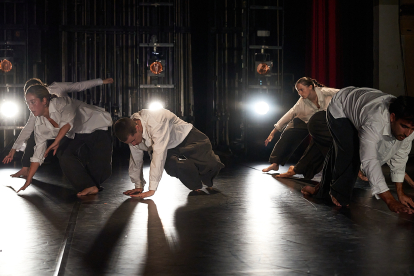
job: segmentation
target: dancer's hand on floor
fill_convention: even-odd
[[[125,191],[123,194],[128,195],[139,194],[143,192],[143,188],[136,188],[134,189]]]
[[[410,197],[405,194],[399,194],[398,196],[399,200],[401,203],[409,208],[414,208],[414,203],[411,197]]]
[[[21,187],[17,192],[17,193],[26,189],[31,183],[31,181],[27,180],[24,186]]]
[[[153,190],[152,190],[142,193],[136,194],[132,194],[129,196],[136,198],[144,198],[149,197],[155,194],[155,191]]]
[[[388,205],[389,209],[394,212],[397,213],[404,213],[413,214],[414,212],[414,211],[400,202],[395,200],[392,200]]]

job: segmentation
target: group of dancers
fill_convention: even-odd
[[[179,179],[188,188],[197,193],[205,193],[201,189],[205,184],[207,191],[213,191],[213,180],[224,166],[213,151],[209,138],[204,134],[166,109],[152,110],[144,109],[127,118],[121,118],[113,124],[109,113],[100,108],[69,97],[66,93],[81,91],[95,86],[112,83],[114,79],[108,78],[75,83],[54,83],[49,86],[38,79],[29,79],[24,86],[25,100],[31,112],[28,121],[3,163],[11,162],[16,151],[23,150],[22,169],[11,176],[26,178],[26,182],[17,192],[23,191],[29,186],[36,171],[50,152],[57,155],[63,172],[80,196],[95,194],[104,188],[100,185],[111,175],[112,159],[112,131],[119,140],[129,145],[131,151],[129,169],[129,176],[136,187],[123,193],[132,197],[146,198],[155,194],[164,169],[170,175]],[[280,165],[284,165],[300,143],[310,135],[311,141],[298,163],[276,177],[290,177],[296,174],[303,174],[305,178],[311,179],[322,170],[322,181],[314,187],[306,186],[301,190],[303,194],[330,199],[336,206],[348,206],[351,201],[352,190],[358,176],[371,184],[373,195],[384,200],[390,209],[395,212],[414,213],[414,201],[401,189],[404,179],[414,187],[414,183],[404,171],[414,136],[414,98],[406,96],[395,97],[372,88],[347,87],[342,89],[329,88],[309,77],[303,77],[297,81],[295,87],[300,97],[296,104],[277,122],[265,142],[266,147],[278,131],[282,133],[269,158],[271,165],[262,171],[278,170]],[[396,186],[398,201],[389,191],[381,167],[385,162],[390,168],[392,181]],[[144,151],[148,152],[151,158],[148,190],[144,193],[143,161]]]
[[[27,81],[24,87],[26,103],[31,112],[27,123],[16,140],[9,153],[3,160],[5,164],[11,162],[16,151],[23,150],[22,169],[11,177],[26,177],[26,182],[17,192],[23,191],[30,185],[34,175],[46,157],[51,152],[58,157],[62,171],[72,186],[76,189],[78,197],[95,194],[104,189],[101,184],[110,177],[112,170],[112,125],[115,136],[125,143],[129,144],[131,151],[129,174],[136,188],[123,193],[134,197],[145,198],[154,194],[160,181],[164,168],[169,175],[179,178],[189,189],[202,194],[203,184],[207,186],[206,190],[212,190],[214,178],[224,166],[218,156],[214,154],[210,141],[207,136],[166,109],[154,110],[142,110],[134,114],[129,118],[122,118],[113,124],[111,115],[103,109],[69,97],[67,93],[81,91],[99,85],[113,83],[113,78],[103,80],[99,79],[75,83],[53,83],[49,86],[38,79],[31,79]],[[149,184],[149,191],[144,192],[143,163],[144,150],[148,152],[151,157]]]
[[[414,201],[404,193],[403,188],[404,179],[414,188],[414,181],[404,172],[414,137],[414,98],[407,96],[396,97],[371,88],[348,87],[341,89],[328,88],[311,78],[303,77],[297,81],[295,87],[300,97],[298,101],[274,126],[273,130],[265,141],[265,146],[272,140],[276,132],[282,132],[280,138],[276,143],[269,159],[270,166],[261,171],[266,172],[279,169],[279,165],[284,165],[290,156],[306,137],[311,136],[311,142],[297,164],[289,167],[288,172],[277,175],[276,177],[290,177],[296,174],[303,174],[305,178],[311,179],[322,170],[322,179],[315,187],[306,186],[300,191],[304,194],[331,200],[337,206],[348,206],[351,201],[352,191],[358,176],[365,181],[369,181],[373,195],[384,200],[391,211],[414,214]],[[389,165],[391,181],[395,182],[398,200],[393,197],[387,185],[381,167],[385,164]]]

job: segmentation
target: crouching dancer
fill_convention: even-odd
[[[35,173],[50,151],[57,155],[62,171],[77,191],[79,196],[95,194],[102,189],[100,185],[111,175],[112,167],[112,140],[109,128],[112,124],[112,119],[109,113],[98,107],[67,97],[57,97],[53,95],[41,84],[34,84],[26,90],[26,101],[29,108],[35,117],[34,126],[35,145],[26,182],[18,191],[25,190],[30,184]],[[46,149],[48,139],[55,139],[53,143]]]
[[[185,122],[169,111],[165,109],[155,110],[147,110],[145,109],[133,114],[130,118],[123,118],[114,123],[114,131],[119,140],[129,145],[131,152],[129,170],[129,174],[132,182],[135,183],[135,189],[129,190],[123,193],[135,197],[144,198],[154,195],[158,185],[162,176],[163,168],[171,176],[178,178],[185,186],[191,190],[199,191],[204,183],[211,190],[214,178],[224,166],[220,161],[218,156],[214,154],[209,138],[190,124]],[[149,191],[143,192],[145,181],[143,177],[143,159],[144,151],[148,151],[151,157],[150,173],[149,178]]]
[[[338,206],[346,206],[350,204],[352,192],[361,165],[369,180],[373,195],[384,200],[391,211],[413,213],[414,203],[412,199],[403,192],[402,185],[405,174],[405,167],[414,137],[414,98],[406,96],[395,97],[370,88],[347,87],[339,91],[332,99],[327,111],[327,123],[333,138],[333,144],[326,158],[323,170],[323,176],[320,184],[315,187],[307,186],[302,189],[303,194],[314,194],[320,198],[331,198],[333,203]],[[391,179],[395,184],[399,202],[394,198],[387,185],[381,167],[385,162],[390,167]]]

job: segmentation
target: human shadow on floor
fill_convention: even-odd
[[[84,266],[90,269],[91,275],[102,275],[106,272],[111,260],[114,249],[118,243],[119,240],[123,234],[125,229],[136,206],[140,201],[131,198],[124,201],[111,215],[94,241],[89,249],[85,253],[83,257]]]
[[[175,227],[178,235],[176,241],[178,242],[172,246],[167,240],[161,220],[158,214],[156,206],[153,201],[147,201],[148,207],[148,246],[147,257],[143,275],[194,275],[201,271],[213,271],[217,272],[221,268],[215,268],[219,248],[228,237],[228,233],[219,232],[216,224],[228,222],[227,217],[229,208],[221,201],[217,201],[214,196],[208,197],[202,197],[188,197],[186,205],[177,209],[174,215]]]
[[[56,185],[44,182],[34,179],[33,179],[31,183],[31,185],[35,186],[39,191],[41,193],[46,197],[52,201],[57,204],[64,203],[73,203],[77,201],[76,192],[71,188]]]
[[[67,221],[71,213],[72,205],[66,205],[64,206],[60,205],[59,208],[55,208],[46,202],[45,198],[35,194],[27,195],[23,194],[19,196],[36,208],[40,214],[48,220],[53,226],[57,230],[62,233],[64,233],[67,226]],[[35,216],[35,214],[32,215]]]

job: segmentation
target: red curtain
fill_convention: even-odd
[[[342,80],[340,73],[339,39],[338,14],[337,9],[338,5],[337,0],[312,0],[311,30],[310,32],[311,36],[309,39],[311,45],[308,48],[310,52],[307,59],[307,75],[330,87],[341,88]]]

